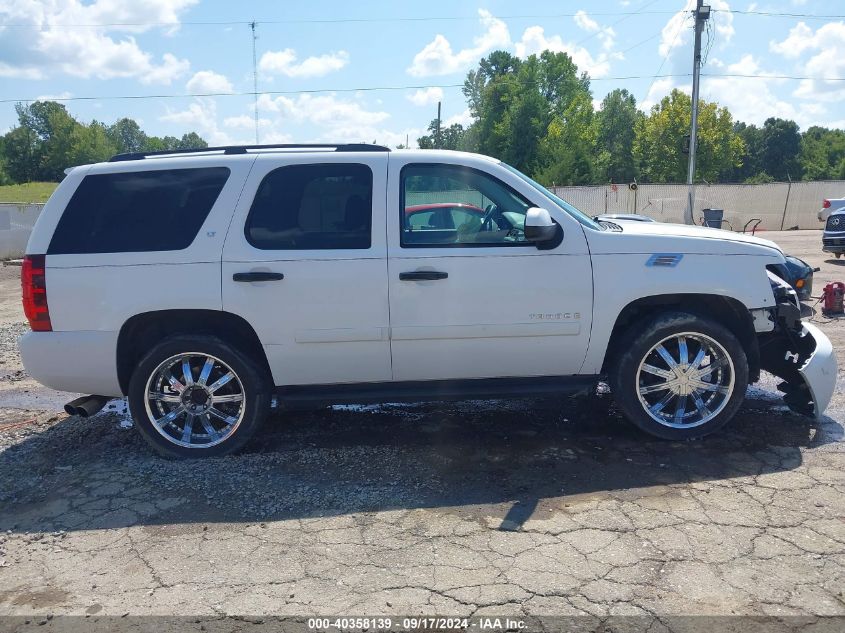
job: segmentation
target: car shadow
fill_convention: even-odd
[[[542,505],[562,509],[585,500],[627,499],[656,494],[677,494],[676,486],[791,470],[802,464],[802,450],[842,440],[843,426],[830,418],[814,420],[794,415],[758,389],[728,428],[704,440],[691,442],[655,441],[624,421],[607,398],[587,400],[544,399],[345,407],[273,415],[262,434],[240,454],[223,458],[171,461],[155,456],[132,429],[124,429],[115,414],[103,414],[87,420],[72,417],[48,424],[0,453],[0,531],[48,532],[175,524],[246,523],[392,510],[427,509],[476,517],[498,529],[518,530]]]
[[[824,263],[839,266],[845,266],[845,259],[836,259],[830,258],[832,259],[828,259],[824,260]]]

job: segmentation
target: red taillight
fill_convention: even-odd
[[[22,299],[24,312],[33,331],[51,331],[52,329],[47,301],[46,286],[46,255],[25,255],[21,273]]]
[[[823,202],[823,208],[830,208],[831,204],[829,200],[825,199]]]

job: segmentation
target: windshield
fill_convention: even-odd
[[[563,210],[573,217],[583,225],[596,230],[603,230],[602,226],[596,222],[591,218],[547,189],[515,168],[501,161],[501,165],[516,175],[525,182],[544,195],[549,198]]]

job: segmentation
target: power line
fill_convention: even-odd
[[[182,94],[111,95],[56,97],[41,99],[60,102],[75,101],[166,99],[226,97],[252,97],[264,95],[278,96],[308,94],[365,92],[415,90],[432,88],[451,89],[464,87],[462,83],[456,84],[360,87],[348,88],[328,88],[305,90],[186,93]],[[736,78],[778,80],[809,80],[839,82],[845,81],[845,77],[824,77],[785,75],[760,75],[737,73],[701,73],[701,77],[716,78]],[[669,73],[665,74],[613,76],[590,78],[590,82],[601,81],[623,81],[641,79],[684,78],[691,77],[691,73]],[[0,99],[0,103],[35,102],[38,98],[28,98],[8,98]]]
[[[246,20],[189,20],[185,21],[119,22],[99,23],[3,23],[2,28],[41,28],[46,26],[60,28],[98,28],[200,26],[226,26],[249,25],[254,21]],[[277,24],[328,24],[359,23],[476,21],[479,17],[469,16],[396,17],[362,18],[294,18],[282,20],[254,20],[258,24],[268,25]],[[729,9],[711,9],[715,12],[766,17],[797,18],[828,20],[845,19],[845,14],[816,14]],[[605,17],[614,16],[623,16],[618,22],[636,15],[667,15],[677,13],[676,11],[656,10],[650,11],[638,10],[626,12],[589,12],[589,16]],[[575,17],[578,13],[557,13],[555,14],[526,14],[493,16],[498,19],[505,20],[532,19],[549,19]],[[651,6],[652,2],[643,7]]]
[[[1,26],[21,28],[51,26],[61,28],[100,28],[174,26],[224,26],[251,25],[251,20],[220,20],[190,21],[123,22],[101,23],[26,23],[9,23]],[[469,16],[396,17],[360,18],[326,18],[312,19],[308,18],[277,20],[254,20],[259,24],[269,25],[274,24],[331,24],[354,23],[413,22],[478,21],[479,15]],[[502,20],[533,19],[548,19],[574,17],[579,13],[558,13],[556,14],[535,14],[501,15],[493,17]],[[668,15],[676,11],[660,11],[592,12],[588,15],[601,17],[614,16],[655,15]]]
[[[780,12],[761,11],[753,10],[723,9],[714,9],[710,10],[714,13],[729,13],[743,15],[749,15],[767,17],[794,18],[817,19],[827,20],[844,19],[845,15],[829,15],[815,14]]]

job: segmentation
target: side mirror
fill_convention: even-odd
[[[555,240],[558,236],[559,227],[552,219],[549,211],[543,208],[535,207],[527,209],[524,228],[524,234],[527,241],[530,241],[538,244]]]

